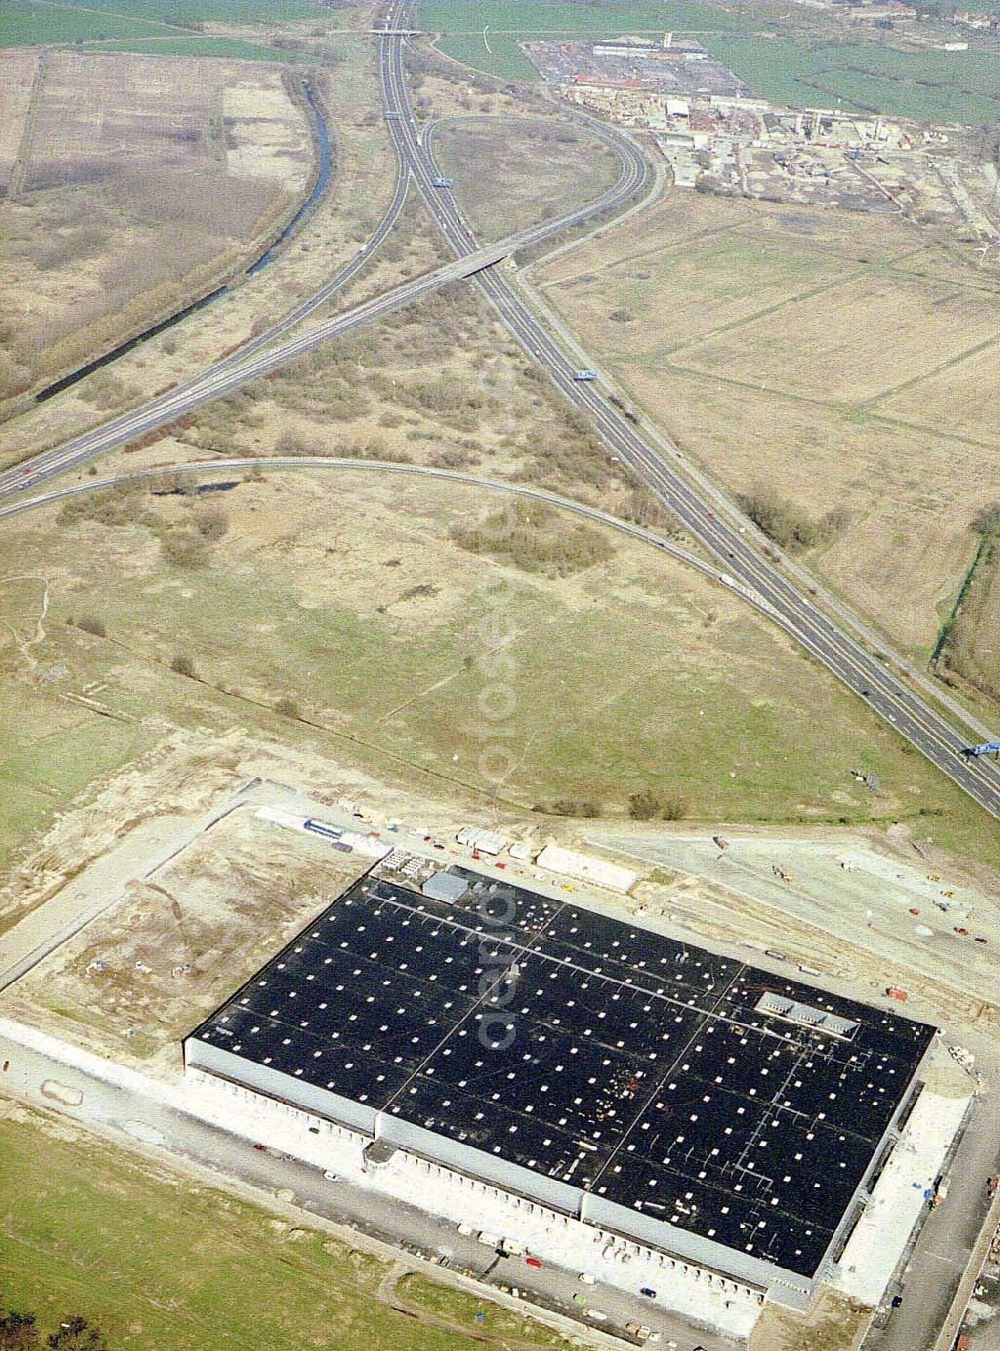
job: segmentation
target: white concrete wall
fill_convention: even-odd
[[[364,1173],[363,1149],[369,1138],[195,1068],[187,1069],[185,1109],[249,1139],[273,1147],[371,1189],[448,1220],[516,1239],[542,1260],[594,1276],[599,1281],[636,1294],[642,1286],[656,1289],[658,1303],[739,1337],[746,1337],[758,1317],[763,1297],[749,1287],[672,1258],[487,1183],[480,1182],[398,1149],[387,1164]]]
[[[363,1150],[370,1138],[280,1102],[196,1068],[188,1067],[182,1105],[185,1110],[234,1134],[279,1150],[321,1168],[351,1177],[362,1178]]]
[[[741,1337],[746,1337],[760,1313],[760,1296],[746,1286],[669,1257],[495,1187],[455,1173],[443,1167],[398,1151],[391,1161],[369,1179],[369,1186],[458,1223],[466,1222],[495,1233],[518,1239],[537,1257],[570,1269],[593,1274],[597,1280],[635,1294],[644,1286],[657,1290],[657,1303]]]

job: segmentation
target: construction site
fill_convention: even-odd
[[[323,801],[264,779],[223,794],[215,777],[190,799],[201,811],[156,816],[133,830],[3,934],[4,1010],[144,1074],[186,1112],[348,1182],[353,1189],[416,1209],[478,1243],[508,1246],[504,1262],[540,1262],[651,1305],[644,1328],[674,1316],[745,1345],[763,1315],[802,1315],[831,1297],[874,1311],[891,1300],[900,1267],[927,1217],[977,1098],[976,1056],[948,1046],[926,1021],[912,1019],[890,992],[866,1002],[788,968],[788,952],[739,953],[745,943],[696,938],[665,896],[659,868],[587,847],[580,837],[544,840],[513,823],[456,826],[427,811],[416,831],[357,797]]]
[[[451,1186],[492,1183],[510,1210],[509,1230],[526,1201],[538,1203],[548,1229],[580,1224],[579,1243],[629,1244],[648,1281],[672,1259],[747,1315],[757,1295],[802,1308],[861,1223],[863,1207],[883,1175],[919,1101],[918,1073],[934,1028],[857,1004],[520,886],[394,849],[263,968],[185,1041],[186,1066],[199,1082],[241,1087],[265,1099],[255,1110],[296,1108],[296,1127],[336,1135],[338,1151],[354,1146],[356,1168],[388,1169],[398,1150],[455,1175]],[[908,1132],[916,1150],[926,1149],[924,1107]],[[334,849],[354,833],[324,826]],[[538,1245],[539,1222],[529,1208],[531,1241]]]

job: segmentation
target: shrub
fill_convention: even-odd
[[[557,576],[566,576],[606,561],[613,556],[614,550],[603,532],[597,528],[579,522],[567,523],[553,508],[541,503],[517,500],[512,507],[503,508],[475,526],[457,526],[452,531],[452,537],[459,546],[473,553],[484,553],[530,572],[541,572]]]
[[[276,712],[281,716],[294,720],[298,720],[301,716],[300,706],[295,699],[289,696],[282,696],[276,702],[274,706]]]
[[[1000,534],[1000,500],[982,507],[977,513],[970,524],[970,530],[984,537],[989,537]]]
[[[315,453],[315,449],[309,441],[300,433],[291,428],[286,428],[277,437],[274,444],[274,450],[276,454],[290,456],[309,455]]]
[[[106,627],[103,621],[96,617],[87,615],[80,618],[77,622],[77,627],[82,630],[95,636],[103,638],[107,636]]]
[[[424,582],[413,586],[404,591],[399,597],[399,601],[404,602],[408,600],[426,597],[435,597],[439,592],[439,588],[433,584]]]
[[[195,678],[195,667],[193,658],[185,654],[177,654],[170,660],[170,670],[178,674],[190,678]]]
[[[546,804],[538,804],[532,810],[550,814],[568,817],[587,818],[597,818],[600,814],[599,806],[590,800],[567,799],[558,799]]]
[[[662,804],[658,796],[652,789],[647,788],[630,795],[628,802],[629,817],[636,820],[650,820],[659,815],[662,809]]]
[[[193,568],[204,566],[208,558],[208,541],[204,536],[194,531],[179,530],[164,534],[161,540],[161,550],[163,558],[168,562],[180,567]]]
[[[141,489],[138,484],[123,483],[96,493],[81,493],[66,500],[60,508],[57,518],[59,524],[68,525],[80,520],[92,520],[108,526],[123,526],[141,523],[145,509]]]
[[[195,521],[195,527],[199,535],[207,541],[216,541],[224,537],[228,530],[228,520],[224,511],[219,507],[211,507],[197,514]]]
[[[76,1316],[63,1321],[58,1329],[49,1335],[46,1344],[52,1351],[108,1351],[108,1344],[104,1335],[84,1318]]]
[[[27,1351],[40,1345],[39,1335],[35,1315],[9,1310],[0,1310],[0,1347],[8,1348],[12,1351]]]
[[[688,807],[684,798],[674,795],[667,798],[662,805],[660,813],[661,819],[669,821],[677,821],[682,819],[687,815]]]

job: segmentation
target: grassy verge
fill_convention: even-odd
[[[503,1342],[506,1337],[522,1342],[527,1340],[539,1346],[559,1348],[566,1351],[577,1344],[521,1315],[465,1292],[438,1284],[416,1272],[403,1277],[396,1286],[396,1294],[407,1308],[421,1311],[456,1326],[467,1326],[478,1334]]]
[[[0,1119],[0,1152],[6,1197],[16,1208],[16,1223],[7,1222],[0,1236],[0,1304],[34,1313],[48,1331],[69,1314],[81,1314],[103,1329],[114,1351],[202,1351],[225,1346],[247,1351],[303,1351],[400,1351],[452,1351],[473,1342],[385,1309],[374,1296],[387,1267],[372,1256],[310,1231],[291,1229],[259,1209],[97,1145],[39,1134],[37,1123]]]

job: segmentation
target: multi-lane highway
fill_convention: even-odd
[[[0,474],[0,500],[128,444],[206,404],[231,393],[301,355],[380,318],[452,282],[462,280],[524,248],[528,248],[627,202],[646,180],[647,171],[642,158],[627,141],[627,154],[609,137],[621,160],[621,173],[613,187],[585,205],[484,248],[474,244],[464,248],[455,260],[290,337],[283,336],[327,301],[357,273],[394,224],[404,204],[410,181],[409,161],[402,157],[393,202],[372,239],[338,276],[259,337],[197,375],[132,410],[62,444],[39,453]]]
[[[988,760],[968,761],[960,754],[965,740],[940,713],[849,634],[772,558],[733,513],[713,509],[719,504],[633,421],[616,408],[596,384],[574,380],[575,362],[507,279],[492,267],[497,261],[625,203],[649,180],[649,168],[641,151],[629,139],[606,127],[597,130],[620,158],[621,172],[616,185],[591,203],[487,248],[480,248],[448,188],[439,186],[429,138],[420,138],[410,107],[404,67],[404,45],[414,0],[394,0],[387,12],[386,31],[379,36],[381,81],[386,118],[399,155],[399,172],[394,200],[370,243],[334,280],[249,345],[190,380],[139,407],[0,474],[0,498],[13,494],[137,439],[279,367],[303,353],[385,315],[453,281],[473,276],[515,338],[539,361],[568,400],[588,415],[608,446],[644,480],[687,528],[719,560],[724,582],[752,597],[788,632],[991,814],[1000,817],[1000,771]],[[356,274],[397,220],[412,180],[456,256],[455,261],[290,337],[284,336]]]
[[[719,514],[675,464],[669,462],[633,422],[619,411],[594,383],[574,380],[575,362],[530,309],[514,286],[496,271],[478,273],[476,280],[513,335],[545,368],[565,397],[589,416],[608,446],[640,476],[672,511],[692,535],[715,555],[733,582],[759,594],[768,603],[777,622],[990,813],[1000,817],[1000,774],[991,762],[966,760],[961,753],[965,742],[950,723],[841,628],[782,572],[738,524]],[[405,29],[409,29],[414,0],[394,0],[387,11],[386,32],[381,36],[380,69],[387,116],[401,162],[407,165],[420,192],[449,245],[459,257],[471,255],[478,247],[449,189],[434,186],[439,177],[429,144],[418,137],[410,106],[404,66]],[[620,154],[642,159],[640,152],[623,139]]]

